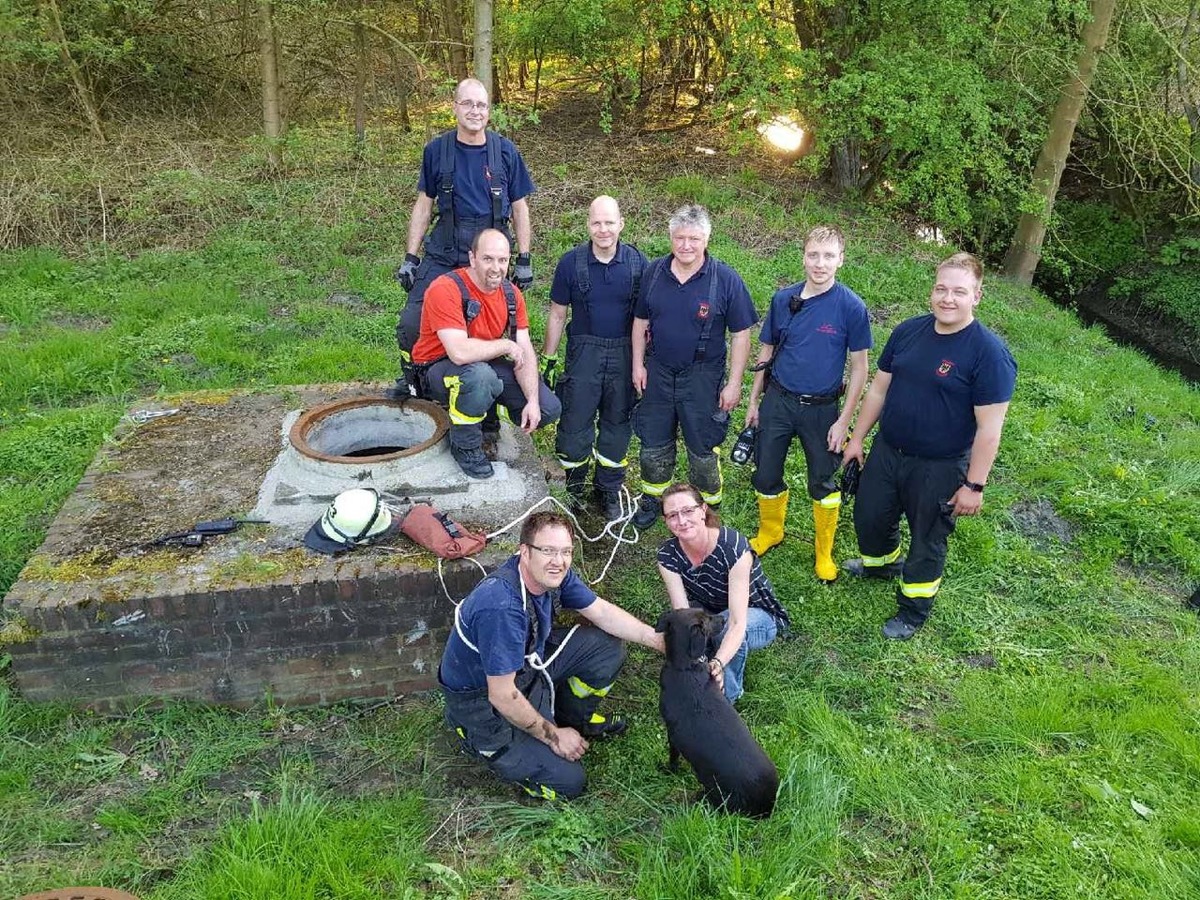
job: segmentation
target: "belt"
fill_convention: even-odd
[[[836,393],[832,395],[819,395],[804,393],[800,393],[791,391],[782,386],[776,379],[772,379],[771,384],[784,394],[802,404],[803,405],[825,405],[836,402],[844,392],[844,386]]]

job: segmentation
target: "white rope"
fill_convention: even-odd
[[[594,536],[588,535],[572,510],[554,496],[550,495],[534,503],[523,514],[486,536],[489,541],[502,534],[524,521],[526,517],[539,507],[548,503],[555,505],[574,523],[576,533],[584,542],[595,543],[607,538],[611,539],[614,543],[607,560],[600,573],[595,579],[586,580],[590,586],[600,583],[613,563],[617,552],[622,544],[636,545],[640,539],[640,533],[634,529],[632,538],[626,537],[625,533],[636,511],[641,495],[634,497],[623,484],[618,492],[618,499],[620,512],[617,518],[605,523],[603,529]]]
[[[444,593],[448,600],[457,608],[466,597],[456,601],[450,594],[445,581],[443,569],[444,559],[438,556],[437,568],[438,576]],[[476,565],[480,570],[483,576],[486,577],[488,573],[481,563],[469,556],[461,558]]]

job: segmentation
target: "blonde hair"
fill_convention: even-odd
[[[845,241],[842,231],[835,225],[818,225],[809,230],[804,239],[803,246],[805,250],[809,244],[815,242],[821,243],[835,241],[844,253]]]
[[[984,271],[980,260],[972,254],[967,252],[959,252],[942,261],[937,267],[937,271],[947,268],[956,268],[964,270],[973,275],[977,282],[982,283]]]

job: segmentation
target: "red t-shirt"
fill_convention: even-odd
[[[412,361],[420,365],[446,357],[446,352],[437,334],[438,330],[449,328],[467,331],[468,337],[486,340],[496,340],[507,336],[508,322],[507,305],[502,286],[487,295],[470,278],[467,268],[459,268],[457,272],[467,286],[470,295],[481,304],[481,313],[468,325],[465,320],[461,292],[457,283],[448,274],[440,276],[431,283],[425,292],[418,339],[412,350]],[[527,312],[523,295],[514,285],[517,310],[517,328],[528,329]]]

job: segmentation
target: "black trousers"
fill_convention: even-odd
[[[443,685],[446,721],[455,729],[466,748],[484,760],[490,770],[500,779],[521,785],[528,793],[548,799],[578,797],[587,785],[582,763],[557,756],[550,747],[511,725],[489,702],[486,688],[468,691],[451,691]],[[517,674],[517,686],[543,717],[556,721],[559,726],[576,728],[586,725],[625,661],[625,643],[594,627],[580,626],[571,635],[566,627],[552,629],[545,657],[552,660],[546,671],[555,687],[553,709],[546,677],[527,667]]]
[[[863,470],[854,505],[854,521],[859,547],[865,559],[885,557],[895,552],[900,544],[899,520],[902,515],[907,519],[910,532],[910,544],[902,574],[897,597],[901,613],[918,625],[923,623],[930,611],[943,574],[949,536],[955,529],[955,518],[946,505],[964,481],[968,463],[968,456],[943,459],[931,459],[904,454],[877,435]]]
[[[587,465],[592,454],[596,457],[595,485],[601,491],[617,491],[623,483],[626,466],[626,457],[632,436],[632,413],[635,397],[632,381],[631,345],[628,338],[605,339],[586,335],[569,337],[565,368],[557,386],[563,409],[558,425],[555,448],[556,455],[568,469]]]
[[[751,482],[758,493],[767,496],[775,496],[787,489],[784,474],[785,463],[792,439],[798,437],[805,457],[808,493],[813,500],[820,500],[839,489],[832,478],[842,462],[840,455],[828,451],[828,431],[838,417],[839,408],[836,401],[816,405],[803,403],[795,395],[784,391],[772,382],[767,388],[759,413],[759,433],[756,444],[756,468]]]

